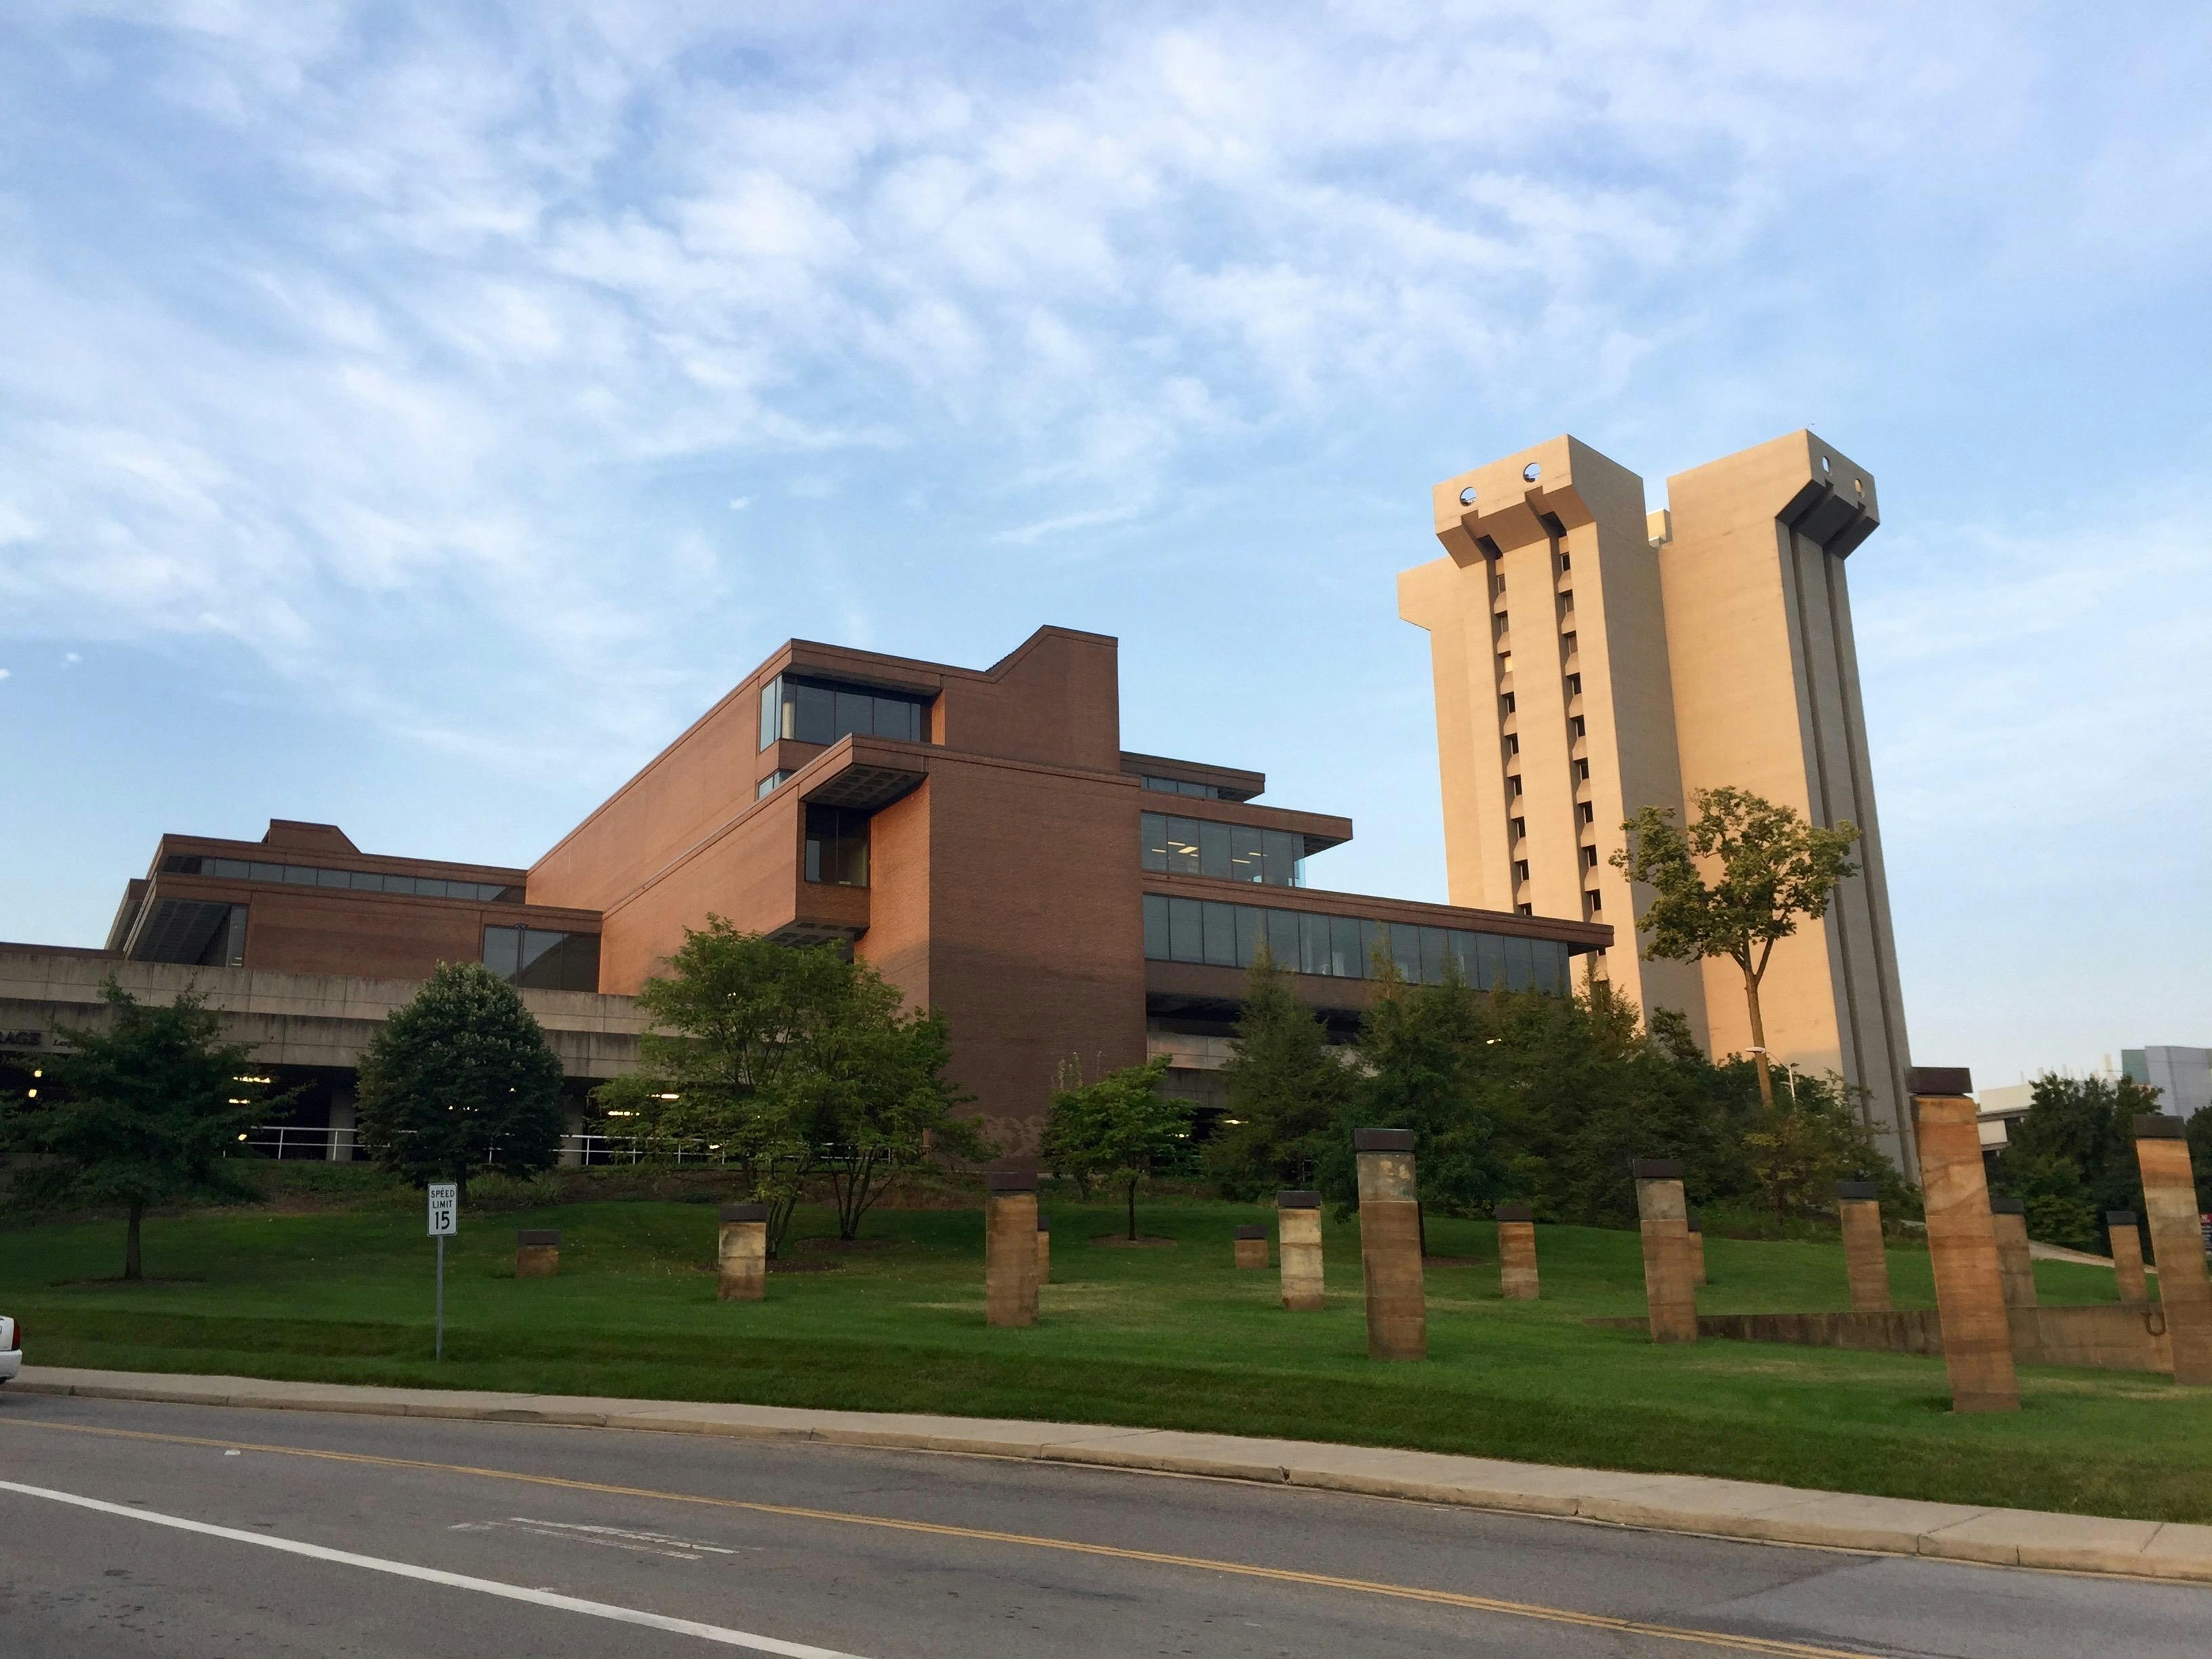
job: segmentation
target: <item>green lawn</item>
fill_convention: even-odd
[[[145,1261],[161,1283],[119,1285],[119,1223],[19,1225],[0,1231],[0,1305],[26,1319],[33,1363],[1109,1422],[1376,1443],[1553,1462],[1705,1474],[1921,1498],[2198,1522],[2212,1521],[2212,1391],[2177,1389],[2164,1377],[2059,1370],[2023,1372],[2024,1409],[2015,1416],[1953,1419],[1941,1360],[1723,1342],[1659,1349],[1637,1334],[1587,1328],[1583,1316],[1642,1312],[1639,1246],[1633,1232],[1540,1228],[1545,1300],[1509,1304],[1499,1298],[1491,1225],[1432,1219],[1430,1250],[1481,1263],[1431,1268],[1430,1362],[1376,1364],[1364,1359],[1356,1225],[1328,1226],[1329,1307],[1297,1316],[1279,1309],[1275,1275],[1231,1267],[1232,1228],[1268,1212],[1224,1203],[1163,1200],[1143,1210],[1144,1230],[1180,1240],[1176,1249],[1107,1250],[1084,1242],[1114,1227],[1115,1212],[1050,1199],[1054,1272],[1036,1328],[994,1331],[982,1322],[981,1216],[975,1210],[894,1211],[869,1218],[872,1247],[836,1255],[803,1243],[831,1230],[825,1213],[801,1212],[793,1261],[839,1261],[836,1272],[775,1273],[764,1304],[717,1304],[712,1268],[715,1212],[701,1202],[587,1202],[495,1216],[468,1212],[447,1255],[447,1360],[431,1363],[432,1248],[412,1200],[310,1215],[228,1212],[149,1220]],[[1709,1312],[1845,1307],[1840,1245],[1710,1238]],[[512,1277],[515,1226],[561,1227],[563,1271],[555,1280]],[[2036,1270],[2046,1302],[2113,1300],[2109,1271],[2048,1261]],[[1932,1304],[1927,1255],[1899,1249],[1889,1257],[1899,1306]]]

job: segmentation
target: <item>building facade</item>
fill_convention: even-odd
[[[1639,958],[1633,922],[1645,900],[1611,864],[1626,817],[1646,805],[1682,811],[1696,790],[1733,785],[1796,808],[1818,824],[1849,820],[1861,828],[1860,873],[1842,884],[1827,915],[1778,945],[1760,989],[1767,1048],[1777,1063],[1838,1075],[1867,1092],[1871,1125],[1905,1169],[1916,1159],[1902,1081],[1908,1054],[1844,566],[1880,522],[1872,473],[1802,430],[1668,479],[1668,507],[1648,513],[1642,478],[1579,441],[1565,435],[1439,483],[1432,493],[1435,530],[1445,556],[1400,574],[1400,614],[1430,634],[1451,899],[1457,904],[1611,922],[1621,944],[1583,956],[1583,981],[1602,980],[1640,1009],[1679,1009],[1717,1054],[1753,1048],[1741,973],[1725,958],[1694,965]]]
[[[1261,803],[1261,774],[1122,750],[1115,640],[1046,627],[990,669],[971,670],[798,641],[786,644],[527,869],[367,855],[334,826],[277,820],[258,842],[162,836],[148,875],[130,884],[102,957],[192,969],[218,1006],[252,981],[260,1007],[343,1008],[343,975],[386,985],[422,980],[441,961],[480,961],[571,1018],[635,1044],[634,993],[710,916],[790,944],[833,943],[875,966],[915,1004],[940,1010],[952,1033],[952,1073],[1010,1160],[1031,1152],[1048,1094],[1071,1061],[1090,1073],[1168,1054],[1178,1091],[1207,1101],[1252,961],[1263,947],[1293,971],[1297,996],[1334,1025],[1348,1029],[1373,992],[1379,958],[1413,980],[1439,981],[1454,969],[1480,988],[1568,989],[1572,957],[1612,943],[1603,921],[1334,893],[1310,884],[1310,860],[1352,836],[1350,819]],[[0,1028],[35,1029],[36,999],[10,994],[38,976],[76,986],[85,970],[40,969],[20,954],[0,966]]]
[[[2212,1049],[2178,1046],[2151,1046],[2144,1048],[2122,1050],[2122,1072],[2127,1079],[2160,1090],[2159,1110],[2186,1119],[2212,1106]]]

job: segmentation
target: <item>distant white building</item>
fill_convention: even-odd
[[[2123,1073],[2129,1079],[2156,1088],[2160,1091],[2160,1110],[2186,1119],[2212,1104],[2212,1048],[2166,1046],[2122,1051]]]

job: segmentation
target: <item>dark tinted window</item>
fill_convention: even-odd
[[[1202,909],[1200,903],[1195,900],[1176,898],[1170,901],[1170,947],[1172,959],[1180,962],[1199,962],[1203,960]]]
[[[1263,831],[1255,827],[1232,824],[1230,828],[1231,876],[1232,879],[1258,884],[1265,880]]]
[[[1506,937],[1455,929],[1291,911],[1264,906],[1146,895],[1142,901],[1146,958],[1248,968],[1265,946],[1280,967],[1304,974],[1346,978],[1372,978],[1379,961],[1389,961],[1409,981],[1441,984],[1455,970],[1462,983],[1481,990],[1534,989],[1563,996],[1570,990],[1570,951],[1562,941]]]
[[[1200,859],[1200,874],[1208,878],[1225,879],[1231,876],[1231,837],[1230,826],[1210,821],[1200,821],[1199,824]]]
[[[526,927],[487,927],[483,938],[483,963],[489,970],[520,988],[595,992],[598,988],[600,941],[597,935]]]
[[[1147,812],[1140,814],[1140,835],[1142,854],[1142,867],[1146,870],[1164,872],[1170,868],[1167,835],[1167,818],[1162,814]]]
[[[1143,901],[1145,952],[1147,958],[1158,960],[1172,959],[1169,915],[1169,901],[1164,896],[1146,894]]]
[[[805,879],[811,882],[864,887],[868,884],[868,819],[865,813],[842,809],[808,805],[805,810]]]

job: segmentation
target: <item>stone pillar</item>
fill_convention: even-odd
[[[2185,1385],[2212,1386],[2212,1279],[2208,1272],[2191,1162],[2181,1118],[2154,1113],[2135,1119],[2136,1146],[2155,1265],[2160,1279],[2160,1297],[2172,1349],[2175,1382]]]
[[[720,1209],[718,1255],[718,1301],[765,1299],[768,1207],[757,1202],[724,1205]]]
[[[1501,1292],[1504,1299],[1539,1299],[1539,1273],[1532,1211],[1529,1206],[1500,1203],[1494,1207],[1499,1250]]]
[[[2148,1302],[2148,1292],[2142,1250],[2138,1217],[2135,1212],[2118,1211],[2106,1213],[2112,1259],[2114,1265],[2119,1299],[2124,1304],[2138,1304]]]
[[[1364,1298],[1370,1358],[1391,1360],[1426,1358],[1423,1272],[1413,1132],[1401,1129],[1364,1128],[1354,1131]]]
[[[1050,1284],[1050,1224],[1048,1218],[1039,1215],[1036,1225],[1036,1274],[1038,1285],[1042,1287]]]
[[[1285,1190],[1277,1195],[1281,1304],[1289,1310],[1318,1310],[1325,1306],[1320,1194],[1311,1190]]]
[[[1033,1172],[988,1174],[985,1217],[987,1323],[993,1326],[1026,1327],[1036,1322],[1038,1304],[1036,1176]]]
[[[1695,1285],[1702,1288],[1708,1284],[1705,1244],[1700,1212],[1688,1209],[1686,1215],[1688,1250],[1692,1281]]]
[[[1927,1231],[1946,1362],[1956,1413],[2014,1412],[2020,1407],[2009,1327],[1990,1211],[1970,1072],[1965,1067],[1912,1067],[1905,1073],[1918,1146]]]
[[[1990,1200],[1992,1230],[1996,1243],[2004,1299],[2008,1307],[2035,1308],[2037,1300],[2023,1203],[2015,1199],[1993,1197]]]
[[[1234,1263],[1237,1269],[1263,1269],[1269,1265],[1268,1230],[1263,1225],[1240,1225],[1236,1231],[1234,1244]]]
[[[517,1234],[516,1278],[555,1276],[558,1273],[560,1236],[558,1230],[520,1230]]]
[[[1694,1343],[1698,1335],[1693,1273],[1680,1162],[1674,1160],[1637,1160],[1632,1167],[1637,1189],[1651,1339],[1657,1343]]]
[[[1890,1312],[1893,1307],[1879,1201],[1879,1188],[1872,1182],[1839,1182],[1837,1188],[1851,1310]]]

